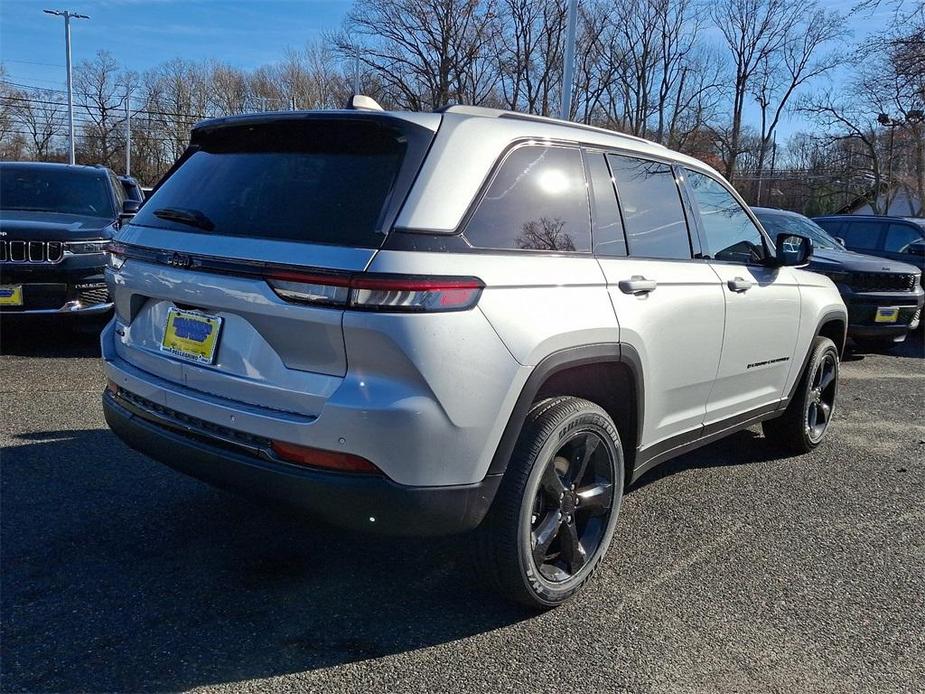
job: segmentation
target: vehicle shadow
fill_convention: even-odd
[[[641,476],[629,489],[629,493],[681,471],[699,469],[721,467],[726,465],[735,466],[764,463],[780,459],[788,455],[759,433],[750,429],[745,429],[704,447],[661,463]]]
[[[398,539],[356,534],[306,521],[213,489],[142,458],[104,430],[42,432],[19,437],[1,454],[0,489],[3,517],[0,534],[4,691],[164,691],[299,672],[442,644],[530,618],[534,614],[482,591],[472,579],[453,539]]]
[[[67,316],[55,319],[42,317],[36,318],[25,318],[5,315],[0,321],[0,355],[37,357],[41,358],[100,357],[99,335],[105,323],[102,319],[77,319]]]

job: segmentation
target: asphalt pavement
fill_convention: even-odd
[[[0,325],[0,688],[4,691],[153,691],[201,688],[206,691],[429,692],[546,691],[713,692],[908,692],[925,690],[925,355],[920,337],[889,354],[853,355],[842,364],[842,385],[832,430],[816,452],[797,458],[782,457],[755,428],[670,462],[644,476],[627,494],[611,552],[585,593],[560,609],[538,615],[506,603],[475,583],[456,541],[391,539],[348,533],[221,492],[156,464],[123,446],[105,427],[99,401],[104,382],[95,339],[51,324],[31,325]]]

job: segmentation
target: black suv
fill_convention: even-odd
[[[921,270],[925,270],[925,219],[917,219],[888,216],[860,215],[832,215],[834,216],[817,217],[813,220],[830,234],[843,242],[845,247],[850,250],[909,263],[916,266]]]
[[[848,309],[849,317],[848,335],[859,345],[872,347],[887,347],[904,340],[909,332],[918,326],[924,299],[919,269],[906,263],[858,253],[847,249],[836,239],[813,221],[797,213],[777,209],[752,208],[764,227],[773,237],[783,232],[811,237],[814,249],[808,269],[828,276],[837,286]]]
[[[112,308],[103,273],[108,257],[104,249],[125,216],[137,209],[138,203],[126,201],[122,184],[112,171],[104,167],[43,163],[0,162],[0,315],[87,315],[104,314]]]

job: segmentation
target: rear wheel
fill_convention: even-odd
[[[789,452],[797,454],[809,452],[821,442],[829,426],[834,410],[838,387],[839,365],[838,351],[831,339],[817,336],[812,345],[811,356],[793,399],[781,417],[763,422],[762,426],[765,436]]]
[[[481,574],[508,597],[537,609],[557,606],[579,591],[592,575],[609,547],[621,503],[624,477],[622,449],[618,432],[609,416],[596,404],[576,397],[559,397],[538,402],[528,416],[491,511],[475,535],[476,565]]]

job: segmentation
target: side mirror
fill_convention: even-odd
[[[920,241],[912,243],[906,248],[906,252],[911,255],[921,256],[925,256],[925,241]]]
[[[776,239],[776,260],[775,265],[779,267],[783,266],[802,267],[807,265],[812,254],[813,250],[812,242],[809,237],[788,233],[780,233]]]
[[[141,202],[134,200],[124,200],[122,208],[122,216],[132,216],[136,214],[141,206]]]

